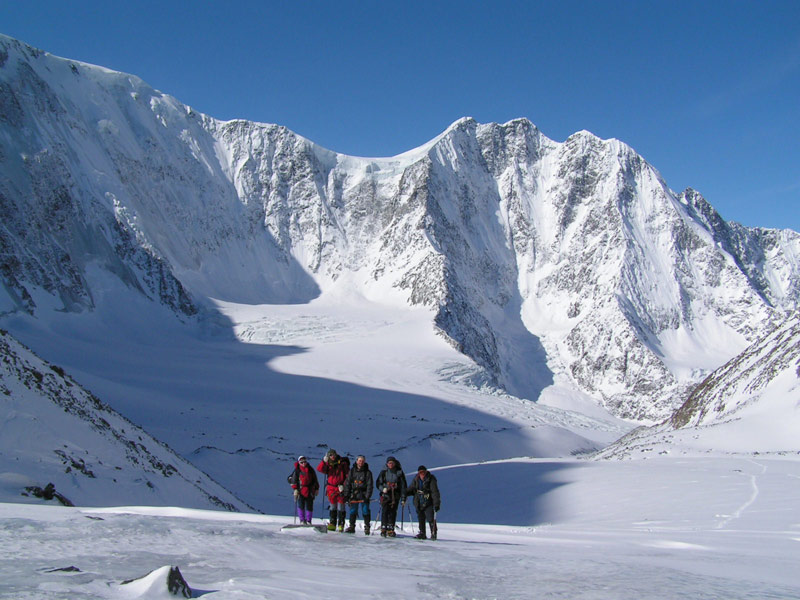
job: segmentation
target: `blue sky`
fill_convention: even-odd
[[[363,156],[388,156],[426,143],[463,115],[485,122],[502,122],[526,116],[552,139],[559,141],[584,128],[603,138],[617,138],[632,146],[660,171],[673,190],[695,187],[727,219],[753,226],[788,227],[800,231],[800,0],[638,1],[418,1],[362,0],[198,1],[60,2],[0,0],[0,32],[55,54],[131,73],[196,109],[219,119],[243,118],[282,125],[334,151]]]

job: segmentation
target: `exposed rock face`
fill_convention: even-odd
[[[140,578],[123,581],[121,585],[132,589],[132,593],[141,598],[152,597],[161,597],[165,595],[170,595],[183,598],[191,598],[193,594],[192,590],[184,578],[178,566],[166,566],[155,570]]]
[[[430,143],[398,157],[375,159],[348,157],[322,148],[280,126],[237,121],[221,122],[196,112],[131,76],[53,57],[2,36],[0,78],[0,216],[0,270],[6,298],[0,300],[0,311],[36,311],[35,296],[42,291],[59,298],[65,310],[90,310],[101,300],[101,277],[109,274],[186,318],[196,313],[206,296],[241,302],[308,302],[345,275],[365,293],[391,285],[410,303],[430,307],[434,325],[460,350],[485,369],[489,381],[517,395],[533,399],[555,379],[573,385],[623,417],[650,421],[666,418],[703,376],[736,354],[797,306],[800,295],[800,236],[796,232],[746,228],[726,221],[693,189],[675,195],[651,166],[626,145],[581,131],[560,144],[548,139],[528,120],[485,125],[463,118]]]
[[[30,486],[25,488],[25,491],[31,494],[32,496],[46,500],[57,500],[64,506],[72,507],[74,504],[62,494],[56,491],[53,482],[49,483],[43,488],[36,486]]]

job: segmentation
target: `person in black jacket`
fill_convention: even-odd
[[[377,487],[380,491],[381,515],[381,537],[396,537],[395,531],[397,511],[401,502],[405,502],[407,484],[405,476],[399,463],[395,457],[391,456],[386,460],[386,467],[379,475],[376,481]]]
[[[358,455],[355,464],[351,469],[344,484],[343,494],[349,505],[349,525],[345,533],[355,533],[355,527],[358,509],[360,505],[364,523],[364,531],[366,535],[370,535],[370,523],[371,519],[370,500],[374,487],[372,474],[364,455]]]
[[[439,512],[441,502],[437,479],[434,475],[427,470],[425,465],[418,466],[418,472],[407,489],[406,496],[414,496],[414,503],[418,516],[419,532],[415,538],[426,539],[426,520],[429,524],[431,532],[430,539],[437,539],[438,528],[434,513]]]

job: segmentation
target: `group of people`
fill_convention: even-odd
[[[436,477],[423,465],[419,466],[411,484],[407,483],[406,476],[398,460],[392,456],[387,458],[385,467],[374,481],[365,456],[359,455],[351,469],[349,458],[338,455],[334,449],[329,449],[315,470],[326,475],[326,495],[330,502],[330,519],[327,527],[329,531],[355,533],[359,510],[364,521],[364,534],[370,535],[371,512],[370,504],[373,491],[376,486],[380,495],[381,537],[395,537],[396,520],[399,507],[405,505],[406,498],[413,496],[413,501],[418,515],[419,531],[416,538],[427,539],[426,524],[430,529],[430,539],[437,539],[436,513],[440,508],[440,496]],[[320,487],[317,475],[305,456],[300,456],[289,479],[297,505],[297,515],[303,524],[311,524],[314,498],[318,495]],[[349,505],[349,526],[345,529],[347,507]]]

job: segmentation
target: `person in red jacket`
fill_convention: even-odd
[[[328,526],[329,531],[336,530],[338,525],[338,531],[343,532],[345,523],[345,500],[343,494],[344,484],[349,473],[349,459],[339,456],[333,448],[329,450],[316,469],[327,476],[326,494],[330,502],[330,520]]]
[[[291,485],[294,491],[293,494],[297,504],[297,514],[303,524],[311,524],[313,516],[313,501],[319,491],[319,484],[316,474],[313,469],[309,464],[305,456],[300,456],[295,464],[295,469],[290,478]]]

